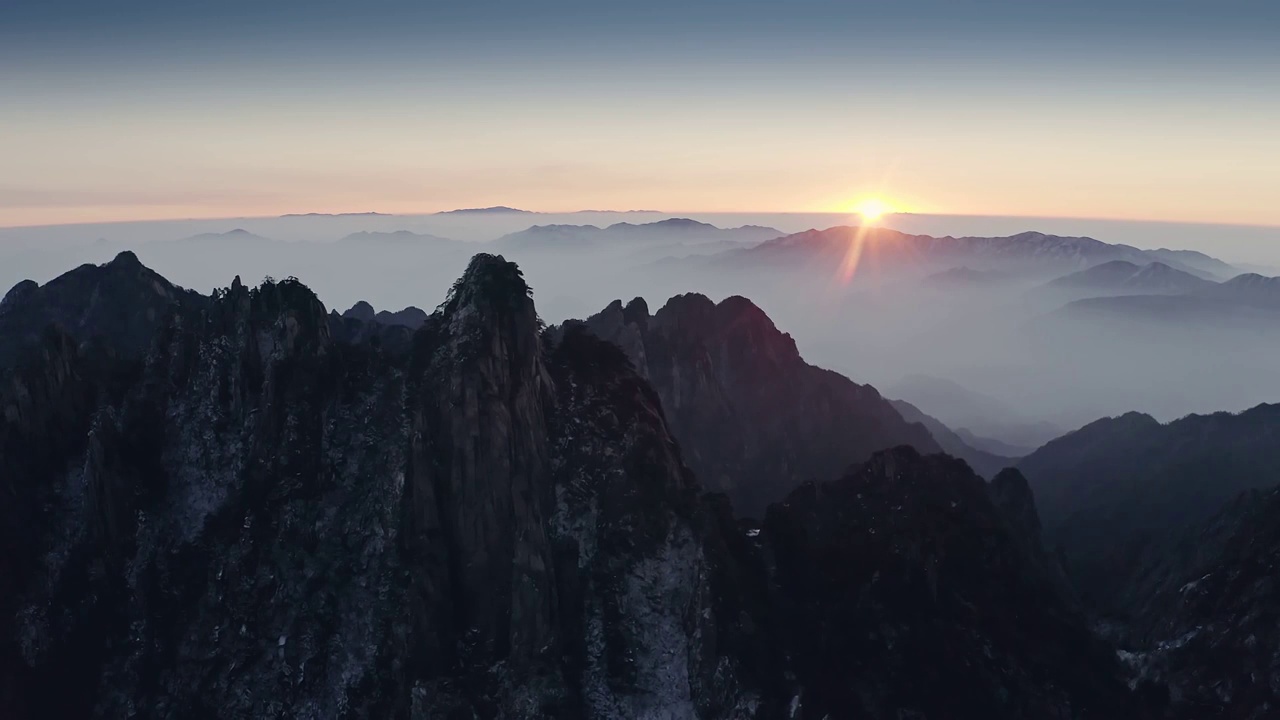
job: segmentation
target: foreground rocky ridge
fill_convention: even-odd
[[[309,290],[293,279],[249,289],[237,282],[211,297],[168,305],[147,351],[102,341],[84,325],[47,332],[26,349],[0,394],[0,482],[9,499],[0,509],[0,606],[0,707],[6,717],[829,718],[1143,718],[1112,650],[1092,634],[1039,543],[1036,511],[1024,478],[1010,470],[987,485],[962,462],[905,448],[881,451],[830,484],[804,483],[755,522],[736,519],[724,495],[704,495],[669,427],[662,397],[617,347],[576,326],[543,332],[519,269],[498,257],[480,255],[420,330],[363,331],[353,318],[334,320]]]

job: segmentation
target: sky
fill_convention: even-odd
[[[0,0],[0,226],[169,218],[258,216],[297,212],[419,212],[501,204],[545,211],[649,208],[670,212],[814,212],[846,210],[869,197],[882,197],[895,209],[922,213],[1113,218],[1280,226],[1280,3],[1270,1],[1078,0],[1074,2],[653,0],[608,2],[192,1]]]

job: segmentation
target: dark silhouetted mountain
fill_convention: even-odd
[[[1088,237],[1066,237],[1030,232],[1004,237],[939,237],[907,234],[885,228],[841,227],[824,230],[811,230],[778,238],[749,249],[721,254],[717,259],[725,267],[821,270],[828,273],[841,266],[853,255],[857,255],[859,272],[877,273],[906,270],[936,272],[962,265],[973,270],[1033,273],[1050,273],[1080,270],[1111,261],[1122,260],[1140,265],[1160,261],[1190,272],[1199,272],[1181,264],[1176,258],[1124,245],[1110,244]]]
[[[105,385],[92,370],[94,360],[66,342],[37,353],[0,397],[0,468],[5,478],[1,684],[11,718],[181,714],[187,716],[449,717],[500,714],[505,717],[738,717],[757,701],[755,692],[736,685],[735,661],[715,650],[716,624],[692,481],[665,427],[657,397],[610,345],[575,334],[546,350],[528,290],[513,264],[479,255],[403,358],[333,338],[317,298],[294,280],[220,292],[198,322],[163,328],[143,373]]]
[[[937,419],[924,413],[908,402],[894,399],[891,404],[907,422],[920,423],[925,427],[944,452],[966,461],[977,474],[985,478],[993,478],[1000,470],[1013,466],[1016,462],[1016,457],[1000,456],[974,447]]]
[[[429,246],[456,245],[460,248],[466,247],[461,243],[434,235],[415,233],[405,230],[390,232],[374,232],[364,231],[353,233],[342,238],[337,242],[345,244],[364,245],[419,247]]]
[[[1028,550],[1025,536],[992,501],[987,486],[962,463],[942,455],[923,457],[908,447],[880,453],[836,482],[802,487],[770,509],[757,539],[775,569],[771,582],[779,599],[770,617],[804,691],[796,700],[804,718],[841,717],[895,718],[1030,717],[1116,718],[1136,716],[1114,653],[1088,631],[1084,617],[1060,596],[1052,568],[1043,567]],[[1016,483],[1017,478],[1002,474],[1000,483]],[[1037,679],[1054,677],[1052,687]]]
[[[399,326],[414,330],[423,326],[428,318],[428,314],[419,308],[411,306],[397,312],[383,311],[376,311],[367,301],[359,301],[340,316],[345,319],[354,319],[365,323],[376,322],[380,324]]]
[[[953,381],[928,375],[914,374],[902,378],[887,391],[925,410],[961,435],[995,437],[1002,443],[1015,447],[1036,447],[1062,434],[1061,429],[1049,423],[1022,418],[1017,411],[997,399],[967,388]],[[968,444],[976,446],[969,440],[964,440]],[[982,448],[992,453],[992,448]]]
[[[376,315],[375,309],[367,302],[362,300],[358,302],[342,314],[342,318],[348,318],[358,320],[364,322],[373,322]]]
[[[1122,655],[1143,682],[1167,688],[1168,717],[1189,720],[1204,718],[1268,718],[1280,700],[1280,664],[1275,655],[1280,643],[1280,586],[1275,581],[1275,569],[1280,560],[1280,491],[1274,489],[1242,493],[1207,521],[1187,531],[1165,552],[1151,558],[1136,579],[1135,590],[1126,600],[1133,620]]]
[[[746,245],[753,244],[781,236],[781,232],[771,228],[749,225],[736,228],[720,228],[713,225],[684,218],[672,218],[651,223],[637,224],[622,222],[603,228],[592,225],[553,225],[533,226],[525,230],[506,235],[493,241],[495,248],[508,251],[535,249],[578,250],[592,248],[606,249],[624,245],[647,243],[693,243],[730,242]]]
[[[375,321],[385,325],[394,325],[416,330],[426,323],[428,316],[426,312],[414,306],[410,306],[396,312],[384,311],[379,311],[375,317]]]
[[[1139,266],[1127,261],[1118,260],[1105,263],[1061,277],[1049,283],[1047,287],[1056,290],[1076,290],[1134,295],[1149,294],[1185,294],[1204,290],[1215,283],[1187,272],[1177,270],[1162,262],[1154,262]]]
[[[731,297],[717,304],[699,294],[674,296],[652,317],[644,300],[637,298],[624,308],[619,300],[585,322],[594,333],[619,345],[658,392],[669,421],[688,462],[706,488],[727,493],[740,513],[758,516],[767,506],[804,481],[834,477],[853,463],[863,461],[875,451],[899,445],[911,445],[929,453],[940,448],[923,426],[908,422],[873,387],[857,384],[838,374],[809,365],[801,357],[792,338],[778,330],[765,313],[745,298]]]
[[[1275,485],[1280,474],[1280,405],[1262,405],[1239,414],[1192,415],[1164,425],[1139,412],[1097,421],[1047,444],[1018,463],[1033,488],[1049,543],[1063,546],[1078,584],[1102,612],[1122,610],[1119,599],[1132,591],[1126,585],[1149,559],[1167,551],[1169,542],[1186,529],[1205,520],[1241,491]]]
[[[328,312],[311,291],[293,278],[249,289],[237,281],[158,323],[143,361],[50,329],[23,349],[0,397],[0,699],[4,718],[88,717],[675,718],[776,720],[950,718],[958,715],[997,719],[1139,717],[1112,651],[1089,630],[1033,546],[1034,505],[1016,473],[1001,473],[989,487],[960,461],[903,448],[879,453],[832,484],[805,484],[768,510],[763,523],[735,521],[723,496],[702,496],[668,425],[665,401],[616,344],[598,339],[579,323],[544,332],[520,270],[500,257],[477,255],[441,305],[416,332]],[[761,438],[795,438],[783,456],[803,461],[800,440],[869,445],[887,428],[916,433],[874,391],[802,363],[791,344],[750,302],[683,296],[652,318],[639,302],[615,311],[646,327],[644,373],[662,377],[702,333],[700,375],[738,393],[778,372],[784,380],[746,397],[776,411]],[[338,327],[388,328],[409,340],[393,350],[372,333],[349,339]],[[699,383],[680,384],[681,402],[711,397]],[[795,406],[815,413],[829,429],[793,413]],[[23,285],[14,303],[44,289]]]
[[[23,281],[8,292],[0,304],[0,369],[10,368],[23,348],[37,341],[48,326],[56,326],[77,342],[86,342],[96,337],[114,352],[133,357],[140,356],[149,346],[156,332],[167,320],[168,314],[184,301],[198,305],[202,298],[197,294],[177,287],[141,264],[134,253],[125,250],[105,265],[84,265],[60,276],[41,286],[30,280]]]

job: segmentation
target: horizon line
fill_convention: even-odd
[[[777,215],[800,216],[808,215],[857,216],[858,212],[831,210],[685,210],[680,211],[583,209],[564,211],[533,210],[500,205],[496,206],[457,208],[446,210],[401,213],[373,211],[312,212],[293,212],[276,214],[137,218],[131,219],[0,225],[0,231],[103,225],[117,225],[174,222],[254,221],[320,217],[397,217],[416,218],[456,214],[465,215],[467,211],[476,211],[477,215],[490,208],[509,207],[512,214],[549,215],[598,214],[641,214],[660,215],[675,218],[697,215]],[[885,214],[881,219],[903,216],[910,217],[1028,220],[1064,220],[1193,226],[1209,226],[1266,229],[1280,230],[1280,223],[1271,224],[1267,223],[1089,216],[1005,214],[949,212],[897,212]],[[494,214],[503,212],[495,209]]]

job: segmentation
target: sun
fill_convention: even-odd
[[[854,213],[861,215],[864,222],[875,222],[885,215],[895,212],[894,207],[889,203],[883,199],[878,197],[868,197],[860,200],[854,203],[851,209]]]

